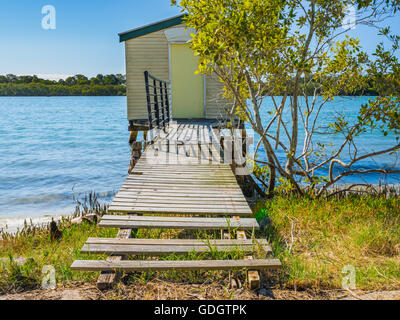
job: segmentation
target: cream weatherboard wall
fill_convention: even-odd
[[[206,91],[205,95],[206,101],[206,118],[211,119],[228,119],[227,113],[228,115],[232,106],[230,102],[223,98],[223,90],[224,86],[215,74],[206,75]]]
[[[128,120],[143,119],[147,119],[147,108],[146,95],[144,83],[144,72],[148,71],[157,78],[162,79],[169,80],[169,55],[168,42],[162,30],[140,37],[125,42],[126,56],[126,68],[127,88]]]
[[[147,119],[147,106],[144,82],[144,71],[149,71],[151,74],[160,79],[171,80],[170,67],[170,55],[168,42],[165,34],[165,30],[161,30],[129,40],[125,41],[126,61],[127,93],[127,114],[128,120],[138,120]],[[204,80],[202,83],[198,82],[201,87],[195,90],[197,93],[203,90],[203,99],[206,103],[204,109],[204,102],[202,108],[202,118],[205,110],[205,118],[214,119],[226,118],[225,109],[229,108],[229,104],[226,100],[222,99],[222,90],[223,86],[214,74],[205,76],[205,91],[204,88]],[[193,112],[187,114],[187,117],[197,117],[199,110],[197,105]],[[190,95],[190,88],[187,89],[183,95]],[[183,63],[180,67],[184,70],[186,68]]]

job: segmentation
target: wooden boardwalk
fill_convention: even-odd
[[[208,214],[228,216],[250,216],[252,213],[246,201],[229,164],[224,164],[218,134],[209,122],[197,124],[189,120],[188,122],[172,124],[170,130],[165,134],[161,131],[161,135],[154,145],[150,146],[142,156],[116,196],[109,209],[109,213],[138,213],[143,214],[154,213],[161,214],[174,213],[195,215]]]
[[[145,256],[172,254],[186,254],[190,252],[206,252],[212,249],[223,250],[238,248],[249,254],[253,253],[256,247],[262,247],[267,253],[272,251],[264,239],[247,240],[244,232],[238,232],[238,240],[225,239],[206,242],[197,239],[187,240],[176,239],[166,240],[154,239],[150,240],[140,239],[130,239],[132,229],[152,228],[165,229],[246,230],[253,232],[259,228],[258,222],[252,217],[252,212],[240,188],[229,164],[223,163],[224,155],[220,148],[219,133],[210,122],[199,122],[189,121],[171,124],[167,133],[161,132],[154,144],[148,146],[109,207],[108,213],[125,214],[129,215],[108,215],[103,217],[100,226],[107,228],[121,228],[117,239],[89,239],[81,251],[85,253],[113,255],[106,261],[75,261],[72,270],[103,271],[101,283],[115,281],[115,271],[123,270],[128,271],[161,270],[173,269],[180,270],[204,270],[247,268],[256,270],[280,268],[279,260],[271,259],[251,260],[253,259],[220,261],[216,260],[194,261],[123,261],[124,257],[136,255]]]

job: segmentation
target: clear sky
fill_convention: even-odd
[[[180,14],[179,8],[170,6],[170,0],[39,0],[0,0],[0,74],[14,73],[18,75],[27,74],[50,75],[73,75],[78,73],[93,76],[99,73],[107,74],[112,73],[125,73],[124,46],[119,40],[117,34],[124,31]],[[56,10],[56,30],[43,30],[42,25],[42,7],[46,5],[53,5]],[[358,27],[350,34],[359,37],[361,41],[370,51],[376,45],[377,39],[374,35],[377,31]],[[400,17],[391,20],[390,24],[394,30],[400,33]]]
[[[0,74],[12,73],[17,75],[28,74],[47,74],[66,75],[83,74],[90,76],[98,74],[125,73],[124,43],[119,43],[118,33],[150,23],[180,14],[178,7],[170,7],[170,0],[25,0],[0,0]],[[53,5],[56,10],[56,30],[43,30],[42,25],[42,7],[46,5]]]

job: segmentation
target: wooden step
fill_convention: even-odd
[[[209,208],[205,209],[201,208],[192,208],[188,207],[184,208],[162,207],[154,207],[122,206],[113,206],[115,205],[109,207],[108,211],[111,213],[129,213],[133,212],[141,214],[164,214],[184,214],[193,215],[210,214],[222,216],[229,215],[233,216],[240,215],[245,216],[249,216],[252,214],[243,210],[237,209],[230,212],[225,209],[221,208]]]
[[[201,270],[224,270],[243,269],[264,270],[277,269],[281,267],[281,262],[277,259],[267,259],[257,260],[201,260],[167,261],[122,261],[112,262],[101,260],[77,260],[71,265],[71,270],[76,271],[124,271],[131,272],[152,270],[153,271],[182,270],[192,271]]]
[[[243,230],[255,230],[260,228],[255,218],[243,218],[239,220],[227,218],[202,218],[186,217],[167,217],[145,216],[141,217],[133,216],[127,216],[105,215],[102,219],[99,225],[100,227],[119,228],[128,228],[137,229],[141,228],[152,229],[203,229],[210,230],[233,229],[239,228]]]
[[[190,252],[195,252],[199,253],[208,252],[212,250],[222,251],[239,250],[249,253],[253,252],[261,247],[267,252],[272,252],[267,241],[262,239],[258,240],[199,240],[175,239],[171,240],[167,239],[116,239],[94,238],[89,238],[81,251],[82,253],[97,254],[128,255],[154,255],[177,254],[187,254]]]

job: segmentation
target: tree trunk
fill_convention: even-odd
[[[270,173],[269,178],[267,193],[267,197],[268,199],[272,199],[274,197],[274,193],[276,182],[276,169],[274,166],[270,165],[269,164],[269,169]],[[274,161],[269,152],[267,154],[268,160],[270,163],[274,163]]]

